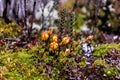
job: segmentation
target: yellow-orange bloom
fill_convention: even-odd
[[[54,51],[55,50],[58,48],[58,43],[54,42],[53,41],[50,45],[50,49],[51,47]]]
[[[70,37],[64,37],[62,40],[62,44],[68,44],[70,41]]]
[[[52,38],[53,43],[54,42],[58,42],[58,36],[56,35],[55,34]]]
[[[42,32],[41,37],[42,40],[48,40],[49,36],[50,35],[46,32]]]
[[[93,35],[89,35],[87,38],[87,40],[92,40],[94,36]]]

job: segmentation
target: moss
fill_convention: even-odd
[[[85,67],[87,66],[87,62],[86,59],[82,58],[81,61],[80,63],[79,61],[79,65],[84,68]]]
[[[17,35],[21,34],[22,27],[15,24],[15,22],[7,23],[9,24],[4,24],[2,20],[0,18],[0,37],[4,37],[2,36],[8,37],[19,36]]]
[[[120,50],[120,44],[116,44],[112,43],[113,44],[103,44],[95,48],[93,55],[96,57],[104,57],[104,56],[107,52],[108,51],[111,49],[116,48],[114,49]]]
[[[98,66],[96,65],[101,66],[107,67],[109,65],[104,61],[106,60],[101,60],[97,59],[99,60],[95,60],[93,64],[94,66]]]
[[[4,74],[2,73],[1,76],[2,74],[1,78],[13,80],[14,78],[14,80],[27,79],[31,78],[31,79],[35,77],[36,75],[37,77],[39,72],[38,71],[34,66],[34,62],[32,58],[31,59],[32,55],[28,53],[24,50],[24,51],[13,52],[9,51],[4,52],[0,52],[0,54],[1,58],[0,56],[1,69],[5,67],[5,70],[8,70],[4,72]],[[3,70],[1,70],[2,71],[3,73]]]
[[[106,75],[110,77],[110,78],[114,78],[115,76],[119,74],[119,72],[117,68],[115,67],[111,67],[109,68],[104,71]]]

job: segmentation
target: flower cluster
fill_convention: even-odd
[[[69,44],[71,38],[67,36],[62,38],[61,42],[59,42],[59,39],[57,34],[53,34],[53,32],[50,28],[50,30],[42,32],[41,35],[41,40],[46,41],[46,42],[50,40],[51,38],[50,48],[54,50],[57,50],[59,46],[65,45]]]

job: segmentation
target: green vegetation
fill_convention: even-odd
[[[0,80],[117,80],[116,76],[120,75],[120,67],[119,69],[120,63],[119,65],[120,59],[120,38],[119,31],[118,29],[120,24],[119,22],[120,20],[116,17],[120,15],[118,15],[113,12],[106,13],[106,11],[102,9],[104,8],[105,6],[107,11],[109,5],[111,2],[108,4],[100,5],[96,2],[96,4],[94,5],[88,5],[86,6],[90,8],[86,8],[81,1],[83,0],[78,0],[78,2],[79,3],[74,3],[75,0],[71,0],[71,2],[65,2],[65,4],[61,4],[58,9],[59,9],[59,15],[60,19],[56,20],[54,24],[49,25],[49,28],[48,28],[44,26],[43,27],[40,31],[36,29],[31,29],[30,25],[26,25],[24,21],[18,22],[18,23],[13,20],[8,23],[3,19],[0,19]],[[43,22],[45,21],[38,21],[33,19],[31,20],[31,15],[26,15],[30,20],[28,23],[32,24],[32,22],[35,23]],[[80,30],[83,25],[85,25],[87,30]],[[76,6],[74,10],[73,5]],[[43,18],[42,20],[47,20]],[[97,1],[101,1],[99,0],[94,0]],[[62,8],[62,7],[66,7],[67,8]],[[106,1],[110,1],[112,0],[108,0]],[[95,3],[90,2],[93,4]],[[46,21],[45,23],[47,26]]]
[[[95,50],[93,54],[95,57],[104,57],[104,56],[107,52],[108,51],[111,49],[116,48],[114,49],[120,50],[120,44],[116,44],[112,43],[113,44],[103,44],[95,48]]]

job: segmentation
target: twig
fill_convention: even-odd
[[[33,10],[32,16],[32,20],[30,29],[28,29],[28,36],[30,42],[31,39],[31,34],[33,25],[34,15],[35,11],[36,1],[34,1]]]
[[[27,22],[26,24],[27,18],[27,13],[26,4],[26,0],[24,0],[24,4],[25,12],[24,22],[24,26],[27,27]]]
[[[77,7],[78,0],[75,0],[75,2],[71,11],[71,12],[75,11],[75,10]]]
[[[92,34],[94,34],[95,30],[94,29],[97,25],[98,14],[100,6],[100,0],[94,0],[95,9],[94,16],[94,26],[92,28]]]
[[[9,23],[10,21],[7,16],[7,13],[8,5],[10,5],[10,0],[6,0],[5,3],[5,8],[3,12],[3,18],[6,23]]]
[[[50,14],[51,14],[51,12],[53,11],[54,8],[54,9],[57,3],[57,1],[56,0],[54,0],[54,3],[51,9],[51,8],[47,17],[49,17],[49,20],[50,20]],[[49,26],[51,25],[51,22]],[[50,21],[49,22],[50,22]]]

